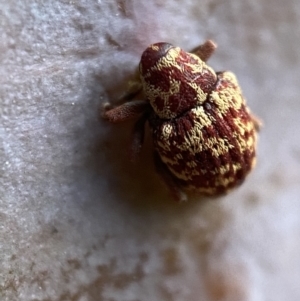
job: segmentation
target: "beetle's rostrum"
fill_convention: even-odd
[[[158,43],[150,45],[142,55],[139,67],[140,79],[123,98],[127,100],[142,91],[144,95],[144,100],[132,100],[112,109],[106,109],[102,116],[112,122],[120,122],[133,118],[139,118],[134,129],[132,143],[132,156],[136,157],[143,143],[143,134],[146,121],[148,121],[152,132],[155,152],[154,161],[158,171],[168,186],[174,198],[181,200],[186,199],[185,192],[191,191],[203,195],[216,196],[226,193],[233,188],[241,184],[254,166],[256,161],[256,154],[257,132],[260,124],[247,107],[235,75],[231,71],[216,72],[206,64],[206,60],[210,57],[216,47],[212,41],[208,40],[190,53],[184,51],[180,48],[167,43]]]

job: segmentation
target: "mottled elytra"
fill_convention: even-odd
[[[148,120],[151,129],[154,145],[154,160],[157,170],[169,188],[171,193],[176,200],[187,200],[186,192],[190,191],[199,195],[216,196],[226,193],[241,184],[254,166],[256,161],[256,154],[257,132],[259,128],[259,122],[251,113],[245,102],[240,87],[234,74],[230,72],[216,72],[206,64],[207,59],[211,56],[217,46],[209,40],[189,53],[184,51],[180,48],[167,43],[160,43],[152,44],[143,52],[139,66],[140,79],[134,83],[122,99],[124,103],[114,108],[105,107],[103,117],[111,122],[121,122],[131,119],[137,119],[132,136],[131,152],[133,157],[137,156],[141,149],[143,142],[145,124]],[[132,100],[139,92],[143,92],[144,99]]]

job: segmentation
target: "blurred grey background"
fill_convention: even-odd
[[[297,0],[251,1],[228,0],[142,1],[101,0],[71,1],[8,1],[0,0],[0,267],[0,299],[4,301],[22,300],[39,301],[61,300],[92,301],[159,301],[163,300],[216,301],[300,301],[300,134],[299,102],[300,88],[299,70],[300,54],[300,7]],[[99,119],[99,107],[106,101],[114,102],[122,93],[137,65],[142,52],[151,42],[168,41],[188,51],[208,38],[213,39],[219,47],[208,63],[217,71],[230,70],[236,73],[250,107],[264,122],[259,141],[257,168],[240,188],[227,196],[216,200],[195,200],[179,205],[173,202],[154,171],[149,133],[140,159],[135,165],[128,162],[127,150],[132,123],[113,126]]]

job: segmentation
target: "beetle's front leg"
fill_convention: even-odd
[[[192,53],[196,54],[202,61],[206,62],[210,57],[213,53],[217,47],[217,45],[211,40],[207,40],[205,43],[199,46],[192,50]]]
[[[139,75],[138,69],[137,68],[134,78],[128,82],[128,86],[126,91],[116,102],[117,106],[115,107],[110,103],[103,103],[101,114],[103,118],[109,121],[114,123],[121,122],[138,117],[146,110],[148,102],[140,100],[133,100],[137,95],[141,93],[143,88]]]
[[[123,122],[128,120],[133,119],[138,117],[148,109],[150,105],[148,101],[142,100],[133,100],[135,101],[130,101],[123,104],[114,108],[110,109],[110,105],[104,105],[104,110],[102,113],[102,117],[113,123]]]
[[[127,87],[123,95],[120,96],[122,97],[119,97],[115,104],[118,105],[119,105],[132,100],[142,92],[143,88],[141,81],[139,71],[137,67],[132,78],[128,82]],[[113,106],[109,103],[105,103],[104,106],[106,109],[110,108]]]
[[[128,86],[126,92],[118,99],[118,103],[120,103],[130,101],[141,92],[143,88],[142,85],[141,81],[138,79],[133,79],[135,80],[131,80],[128,82]]]
[[[187,195],[181,190],[179,185],[176,182],[173,176],[167,167],[162,161],[158,153],[156,151],[154,154],[154,161],[157,173],[159,174],[167,186],[172,196],[176,201],[181,202],[187,201]]]

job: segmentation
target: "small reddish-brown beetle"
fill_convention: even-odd
[[[155,150],[154,158],[157,169],[168,186],[175,199],[180,200],[186,200],[185,191],[191,191],[198,194],[214,196],[223,194],[242,183],[245,178],[255,164],[256,158],[255,154],[259,122],[250,112],[246,104],[234,73],[228,72],[216,72],[205,63],[217,47],[210,39],[190,53],[186,52],[179,48],[167,43],[157,43],[149,46],[142,55],[139,67],[140,79],[128,93],[122,98],[126,102],[119,106],[111,109],[106,108],[103,116],[111,122],[120,122],[139,117],[135,126],[132,145],[132,151],[135,156],[140,150],[142,145],[145,122],[148,121],[152,132]],[[130,100],[143,90],[145,100]]]

